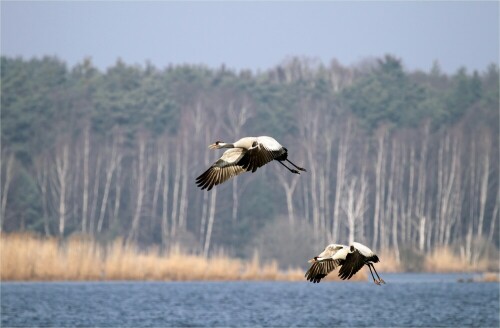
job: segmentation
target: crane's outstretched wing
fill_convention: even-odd
[[[366,258],[362,255],[360,253],[356,248],[353,253],[348,253],[345,259],[339,272],[339,277],[344,280],[349,279],[361,269],[365,263]]]
[[[210,190],[215,186],[224,182],[232,177],[237,175],[246,171],[238,162],[244,157],[245,150],[238,148],[231,148],[224,152],[220,159],[215,162],[211,167],[199,176],[196,180],[196,185],[202,189]]]
[[[336,268],[341,265],[342,260],[325,259],[327,260],[314,262],[309,269],[305,274],[306,279],[314,283],[319,283],[321,279],[325,277]]]

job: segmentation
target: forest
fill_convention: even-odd
[[[356,240],[378,250],[392,250],[399,261],[420,256],[445,246],[473,265],[485,257],[499,257],[499,69],[494,63],[479,73],[462,68],[451,74],[443,73],[436,61],[428,72],[405,70],[403,59],[388,55],[346,66],[333,59],[327,64],[311,58],[291,57],[268,71],[234,70],[226,67],[212,68],[201,65],[172,65],[161,69],[151,64],[131,65],[120,60],[104,71],[96,68],[89,57],[73,67],[53,56],[33,59],[1,57],[1,233],[26,232],[62,238],[82,234],[105,244],[122,237],[123,242],[167,250],[176,247],[208,258],[221,250],[235,258],[250,259],[257,250],[263,258],[277,259],[281,266],[301,266],[328,243],[347,243]],[[200,190],[194,182],[223,152],[207,149],[216,140],[232,142],[244,136],[272,136],[288,149],[289,159],[308,170],[300,175],[292,174],[274,161],[253,173],[245,173],[209,191]]]

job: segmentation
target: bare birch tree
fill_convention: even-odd
[[[35,164],[34,166],[36,174],[36,178],[37,184],[40,194],[42,206],[42,212],[44,224],[44,231],[46,236],[50,236],[49,213],[48,205],[49,197],[49,187],[48,182],[49,172],[47,156],[44,154],[38,156],[35,160]]]
[[[100,176],[101,171],[102,155],[100,151],[98,150],[96,155],[96,159],[94,165],[95,165],[93,171],[94,179],[92,193],[92,200],[90,210],[89,231],[89,235],[94,236],[95,231],[96,213],[97,205],[99,198],[99,188],[101,179]]]
[[[383,160],[385,155],[384,150],[385,139],[387,132],[387,127],[382,127],[377,133],[377,144],[378,142],[377,156],[375,172],[375,177],[376,181],[375,186],[375,194],[374,215],[373,236],[372,243],[374,248],[377,248],[379,241],[378,236],[379,238],[380,231],[379,226],[380,222],[381,208],[382,208],[381,204],[383,201],[382,193],[383,186],[382,188],[383,176],[382,177],[383,169]]]
[[[382,221],[388,222],[389,225],[392,221],[396,224],[397,217],[394,217],[398,215],[394,213],[395,209],[397,212],[397,206],[395,198],[393,194],[394,189],[396,182],[396,176],[397,172],[395,167],[396,163],[397,154],[396,143],[396,139],[394,136],[392,139],[392,145],[390,151],[390,165],[389,170],[387,176],[387,196],[385,204],[385,216],[382,216]],[[397,241],[394,236],[385,237],[387,232],[385,228],[381,234],[381,244],[383,249],[388,249],[389,245],[389,237],[392,237],[392,243],[395,249],[397,246]],[[396,229],[395,230],[393,226],[392,232],[393,234]],[[391,219],[389,222],[387,216]],[[383,239],[387,240],[385,243]]]
[[[172,204],[171,221],[171,236],[176,236],[178,225],[178,215],[179,199],[182,169],[181,168],[182,164],[181,159],[181,148],[178,144],[176,147],[175,160],[175,167],[174,180]]]
[[[203,251],[204,258],[208,257],[208,253],[209,251],[212,233],[213,226],[215,218],[216,203],[217,189],[213,189],[211,192],[210,199],[210,213],[209,211],[207,230],[205,240]]]
[[[13,177],[15,157],[13,151],[7,155],[5,154],[1,157],[4,158],[7,156],[7,161],[4,176],[2,190],[1,204],[0,221],[0,233],[2,232],[3,224],[5,217],[6,210],[7,204],[7,199],[9,192],[9,188]],[[3,165],[3,160],[1,162]]]
[[[106,173],[104,191],[101,203],[97,228],[97,232],[100,233],[102,230],[106,210],[108,202],[109,195],[111,188],[112,179],[115,171],[122,159],[123,155],[119,150],[119,146],[121,143],[121,137],[114,133],[111,149],[105,169]]]
[[[148,175],[146,161],[146,146],[147,140],[144,134],[140,134],[138,138],[138,155],[135,174],[136,178],[136,196],[135,207],[131,227],[127,241],[127,244],[136,240],[140,221],[143,208],[144,197],[146,193],[146,179]]]
[[[188,187],[188,183],[187,185],[189,175],[188,174],[188,164],[190,161],[189,155],[190,155],[188,144],[187,134],[183,139],[182,144],[182,148],[184,149],[183,153],[183,157],[181,171],[181,189],[179,205],[179,211],[178,224],[180,228],[184,231],[186,230],[186,221],[188,201],[189,201],[187,193]]]
[[[351,175],[347,177],[344,185],[340,207],[345,212],[347,220],[347,226],[349,234],[348,240],[349,244],[357,240],[356,237],[357,236],[356,232],[360,230],[359,224],[362,224],[362,217],[365,211],[366,211],[365,196],[367,188],[367,182],[364,177],[358,180],[357,176]]]
[[[280,183],[284,190],[285,194],[288,213],[288,218],[290,226],[293,227],[295,222],[293,195],[299,180],[299,176],[295,175],[291,178],[287,171],[283,170],[276,170],[275,173]]]
[[[115,186],[114,191],[115,189],[115,194],[112,214],[110,222],[110,226],[111,226],[115,223],[119,216],[121,204],[121,200],[122,180],[122,165],[120,160],[119,162],[118,160],[116,169]]]
[[[161,163],[157,164],[162,166],[163,177],[162,194],[162,218],[161,225],[162,235],[161,233],[162,240],[162,244],[164,248],[168,247],[169,228],[168,215],[169,183],[170,185],[169,176],[169,147],[167,141],[162,141],[160,145],[160,154],[159,158]]]
[[[337,240],[339,237],[340,213],[340,207],[342,196],[342,189],[344,188],[345,178],[347,174],[346,170],[346,166],[348,153],[348,147],[351,136],[351,132],[353,121],[349,118],[345,125],[345,129],[346,129],[339,139],[336,176],[335,197],[334,202],[332,224],[332,236],[333,240]]]
[[[420,251],[424,251],[425,243],[426,226],[428,223],[426,224],[427,219],[425,213],[426,209],[425,202],[426,204],[427,172],[426,167],[427,161],[427,157],[429,137],[430,123],[426,122],[423,129],[423,136],[421,139],[420,153],[418,165],[418,169],[417,188],[415,206],[415,217],[417,218],[417,222],[415,224],[418,228],[418,247]]]
[[[58,198],[58,216],[59,226],[58,230],[60,238],[64,236],[68,208],[67,207],[67,199],[69,192],[69,168],[70,164],[69,159],[69,144],[64,142],[61,146],[56,148],[55,157],[55,165],[56,173],[52,180],[54,188]]]
[[[84,234],[87,232],[88,210],[89,192],[89,168],[90,146],[90,135],[89,131],[91,126],[88,124],[84,127],[83,136],[84,140],[83,153],[83,185],[82,198],[83,196],[82,203],[82,217],[81,221],[82,227],[81,229]]]
[[[490,157],[491,143],[490,134],[485,133],[481,136],[482,138],[482,155],[480,159],[483,165],[482,168],[482,174],[480,183],[479,206],[479,214],[478,221],[477,234],[478,238],[482,238],[485,212],[486,203],[488,195],[487,195],[489,183],[490,169]]]

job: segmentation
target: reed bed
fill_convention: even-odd
[[[379,256],[379,262],[375,264],[376,266],[377,272],[388,272],[395,273],[404,271],[402,267],[401,262],[397,260],[396,254],[392,251],[388,250],[384,250],[376,254]]]
[[[165,255],[156,246],[143,251],[134,245],[126,245],[120,238],[105,246],[87,238],[79,236],[61,240],[54,238],[42,238],[32,234],[0,234],[0,281],[49,281],[62,280],[81,281],[104,280],[135,280],[180,281],[207,280],[220,281],[257,280],[292,281],[304,281],[304,268],[290,268],[282,271],[276,261],[262,263],[257,252],[250,260],[235,259],[221,253],[208,257],[185,253],[175,247]],[[498,261],[493,263],[484,258],[475,265],[472,265],[448,248],[438,248],[423,259],[422,271],[439,273],[450,272],[487,272],[498,266]],[[381,261],[375,265],[379,273],[404,271],[403,266],[394,253],[389,251],[382,251],[378,254]],[[363,269],[350,280],[366,281],[369,275],[367,270]],[[340,280],[335,272],[325,277],[325,281]],[[493,273],[484,276],[486,281],[498,279],[498,273]]]
[[[494,261],[488,261],[488,259],[483,259],[474,265],[470,263],[464,258],[455,253],[449,247],[440,247],[442,248],[437,248],[429,255],[425,258],[424,265],[424,270],[427,272],[441,273],[462,272],[483,272],[488,271],[489,268]],[[496,262],[497,266],[498,268],[498,262]]]
[[[180,281],[206,280],[211,281],[262,280],[285,281],[304,281],[304,269],[292,268],[285,270],[280,270],[277,261],[262,263],[257,252],[249,262],[228,257],[223,254],[218,254],[209,258],[185,253],[174,247],[168,254],[162,254],[157,247],[144,250],[140,250],[134,245],[126,245],[119,239],[105,246],[86,238],[80,237],[71,238],[61,241],[54,238],[42,238],[28,234],[1,234],[0,239],[0,281],[52,281],[135,280]],[[362,271],[352,278],[354,280],[367,280],[366,272]],[[325,280],[338,280],[337,274],[331,274]]]

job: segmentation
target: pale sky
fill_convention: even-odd
[[[71,66],[90,56],[95,66],[103,70],[115,64],[118,57],[128,64],[145,64],[147,60],[160,69],[170,64],[203,64],[213,68],[224,64],[231,69],[264,70],[275,66],[292,56],[315,58],[326,64],[334,57],[344,65],[356,64],[365,59],[390,54],[402,59],[406,69],[428,71],[436,59],[444,72],[453,73],[463,65],[470,72],[474,70],[484,71],[490,63],[499,63],[499,2],[448,2],[427,1],[423,2],[394,1],[388,2],[340,2],[336,1],[290,2],[281,1],[265,2],[207,2],[123,1],[105,2],[91,1],[71,2],[45,1],[29,2],[1,1],[1,55],[21,56],[26,59],[53,54]]]

